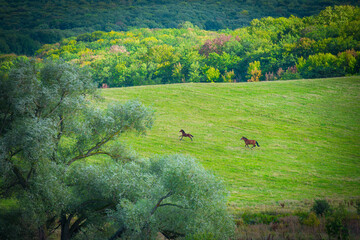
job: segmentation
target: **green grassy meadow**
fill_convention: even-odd
[[[248,83],[198,83],[146,86],[122,88],[103,89],[102,94],[106,102],[136,99],[153,108],[156,113],[155,125],[145,136],[133,134],[126,135],[122,139],[141,156],[148,157],[158,154],[170,154],[179,153],[193,156],[199,160],[203,166],[224,181],[226,187],[230,194],[229,204],[236,208],[255,207],[275,204],[286,201],[306,201],[320,198],[339,199],[346,199],[360,196],[360,76],[338,78]],[[244,147],[244,142],[239,140],[242,136],[259,141],[260,148],[249,149]],[[194,142],[187,138],[179,142],[180,128],[194,135]]]

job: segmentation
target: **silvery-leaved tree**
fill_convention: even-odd
[[[0,239],[7,239],[46,239],[52,234],[59,235],[61,239],[153,239],[160,233],[169,238],[193,238],[197,236],[218,239],[228,238],[231,234],[233,224],[226,210],[225,194],[217,180],[190,158],[181,156],[156,157],[152,159],[141,160],[118,140],[123,133],[134,130],[142,134],[153,125],[154,112],[137,101],[130,101],[123,104],[115,103],[105,106],[96,93],[96,89],[87,71],[61,61],[36,63],[28,60],[19,60],[10,70],[1,72],[0,95]]]

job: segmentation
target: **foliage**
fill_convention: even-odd
[[[112,87],[189,82],[214,82],[278,80],[325,77],[332,77],[358,74],[360,63],[360,46],[356,31],[348,31],[341,23],[345,21],[349,24],[359,21],[360,11],[359,7],[345,6],[337,6],[325,9],[326,14],[333,14],[333,22],[328,25],[321,24],[324,19],[324,13],[306,18],[289,17],[253,19],[249,27],[240,28],[235,30],[206,31],[188,24],[176,29],[135,29],[125,32],[111,32],[98,31],[82,34],[76,37],[64,39],[59,43],[51,45],[45,45],[37,51],[37,57],[56,59],[62,58],[66,60],[80,65],[89,67],[98,86],[105,84]]]
[[[136,129],[141,132],[151,125],[152,120],[146,110],[138,103],[131,103],[109,107],[106,111],[89,111],[93,108],[85,96],[94,93],[94,85],[85,71],[67,63],[59,62],[47,62],[40,64],[28,61],[21,61],[6,75],[2,75],[1,86],[1,116],[2,120],[1,133],[1,195],[5,198],[15,198],[19,203],[19,209],[23,209],[22,215],[24,220],[32,223],[35,229],[39,228],[43,230],[53,227],[60,217],[63,226],[77,215],[83,221],[89,217],[85,212],[82,216],[78,207],[84,206],[81,200],[87,202],[87,196],[76,201],[78,193],[72,191],[70,186],[66,184],[66,167],[79,160],[98,154],[107,154],[116,157],[113,152],[105,148],[111,140],[122,132],[131,129]],[[71,236],[76,228],[70,228],[68,234],[64,229],[63,234]],[[69,147],[73,144],[73,148]]]
[[[166,236],[180,236],[185,237],[190,234],[210,233],[218,239],[231,236],[233,229],[232,221],[226,209],[226,196],[219,181],[191,158],[178,155],[141,160],[136,154],[128,150],[121,141],[114,141],[129,131],[144,133],[153,125],[154,112],[137,101],[132,100],[125,103],[113,103],[105,107],[99,100],[87,70],[65,62],[19,60],[8,70],[1,74],[0,116],[2,120],[0,128],[1,168],[0,192],[2,200],[16,203],[9,210],[0,215],[0,236],[5,239],[16,238],[33,238],[46,239],[59,227],[62,239],[110,238],[122,237],[137,239],[146,236],[153,239],[159,231]]]
[[[308,78],[315,78],[335,76],[343,76],[344,74],[340,66],[340,62],[339,62],[338,58],[330,53],[322,54],[324,53],[320,53],[318,54],[312,55],[311,54],[307,60],[301,59],[303,58],[300,59],[298,64],[297,65],[299,72],[303,77]]]
[[[296,209],[293,214],[294,216],[298,217],[299,220],[302,224],[309,216],[309,212],[297,209]]]
[[[251,63],[249,63],[248,72],[247,70],[248,76],[248,82],[258,82],[261,76],[262,76],[260,68],[260,63],[259,61],[255,61]]]
[[[357,201],[355,206],[357,211],[357,214],[360,215],[360,201]]]
[[[212,40],[207,40],[200,49],[199,52],[202,55],[209,56],[210,53],[216,53],[220,55],[222,54],[226,43],[230,41],[231,40],[231,36],[221,35],[216,38]]]
[[[310,213],[307,218],[303,220],[303,222],[304,224],[309,226],[316,227],[320,224],[320,221],[317,216],[314,212],[310,212]]]
[[[232,82],[235,76],[234,70],[232,70],[228,72],[226,70],[224,75],[222,75],[223,81],[224,82]]]
[[[267,213],[250,213],[246,212],[242,214],[241,217],[243,219],[244,223],[252,225],[255,224],[269,224],[273,222],[278,222],[281,217],[285,216],[284,214],[272,213],[271,212]]]
[[[298,71],[296,66],[291,66],[293,67],[288,67],[288,69],[284,72],[281,73],[279,77],[282,80],[287,80],[300,79],[301,77],[300,73]]]
[[[213,67],[209,67],[208,71],[207,69],[205,73],[207,80],[207,81],[211,82],[215,82],[219,79],[220,75],[220,74],[219,70]]]
[[[335,208],[337,212],[333,217],[334,212],[330,215],[319,218],[317,216],[314,212],[299,212],[291,213],[287,216],[279,217],[277,222],[264,223],[256,222],[250,225],[249,224],[245,225],[241,222],[242,218],[238,220],[239,223],[236,235],[236,239],[241,239],[245,238],[257,240],[264,239],[278,239],[282,240],[289,239],[317,239],[320,235],[322,239],[358,239],[359,237],[358,225],[360,222],[359,216],[347,211],[351,209],[351,206],[347,207],[341,205]],[[265,211],[260,213],[256,215],[265,214]],[[305,203],[301,201],[301,205]],[[280,210],[274,210],[275,212]]]
[[[331,237],[335,237],[338,239],[349,239],[349,230],[346,225],[345,222],[347,216],[347,212],[344,206],[340,206],[336,208],[335,208],[333,212],[326,218],[326,230],[329,236]]]
[[[228,238],[232,233],[232,220],[227,213],[225,203],[225,196],[220,184],[214,176],[210,174],[197,164],[193,159],[179,155],[156,157],[147,162],[143,162],[139,164],[128,164],[123,167],[128,169],[128,173],[123,174],[124,180],[118,182],[122,185],[122,198],[115,211],[110,214],[119,224],[125,228],[124,235],[134,239],[140,239],[145,233],[149,236],[156,236],[159,231],[165,236],[170,237],[188,236],[205,232],[211,233],[217,239]],[[137,179],[133,179],[131,185],[126,180],[131,176],[137,176]],[[132,191],[126,189],[132,187]]]
[[[315,200],[314,205],[313,203],[312,211],[313,211],[319,216],[324,215],[330,212],[331,209],[329,203],[325,200]]]
[[[165,1],[159,1],[143,0],[139,1],[111,0],[88,0],[78,1],[70,0],[54,1],[44,0],[40,1],[34,0],[1,0],[0,3],[2,7],[1,16],[2,21],[0,35],[0,52],[32,55],[42,44],[55,43],[66,37],[76,36],[82,33],[81,41],[95,41],[102,36],[90,36],[89,32],[100,31],[126,31],[136,28],[199,28],[208,30],[231,29],[248,26],[255,17],[259,19],[267,16],[278,17],[288,17],[292,15],[299,17],[309,16],[318,13],[326,7],[338,4],[351,4],[358,5],[358,1],[350,0],[339,0],[316,2],[308,0],[300,0],[295,2],[259,1],[250,0],[244,1],[217,1],[213,0],[201,1],[185,1],[181,2],[173,0]],[[356,24],[347,21],[346,17],[352,10],[343,11],[338,9],[335,17],[331,11],[324,12],[319,18],[319,22],[323,25],[334,19],[351,25],[356,29]]]
[[[276,78],[273,72],[268,72],[270,73],[265,73],[265,80],[267,81],[271,81],[276,80]]]

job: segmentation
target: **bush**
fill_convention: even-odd
[[[315,227],[319,226],[320,222],[320,221],[317,216],[314,212],[310,212],[310,213],[307,218],[303,221],[304,224],[310,226]]]
[[[360,200],[356,202],[356,207],[355,205],[357,212],[357,214],[360,215]]]
[[[1,204],[3,202],[0,202],[0,234],[0,239],[4,240],[19,239],[35,239],[37,231],[33,228],[29,228],[29,223],[25,221],[22,217],[20,209],[19,209],[14,206],[9,209],[4,209],[4,208]]]
[[[330,238],[331,237],[335,237],[338,239],[349,239],[349,230],[345,223],[346,218],[347,216],[347,212],[344,206],[341,206],[337,208],[331,213],[331,215],[326,218],[326,230]]]
[[[287,80],[300,79],[301,77],[301,76],[298,72],[296,66],[291,66],[293,67],[289,67],[285,72],[283,72],[280,78],[282,80]]]
[[[319,53],[314,55],[310,55],[306,61],[303,57],[299,58],[298,63],[296,66],[301,76],[305,78],[317,78],[336,77],[345,75],[345,71],[341,66],[342,60],[336,56],[329,53],[323,54],[325,53]]]
[[[216,237],[215,239],[214,234],[210,233],[200,233],[196,234],[193,234],[187,237],[186,236],[186,240],[216,240]]]
[[[313,210],[318,216],[326,214],[330,211],[330,207],[329,203],[325,200],[315,200],[315,202],[312,208],[312,212]]]
[[[309,213],[304,211],[298,210],[297,209],[294,213],[294,215],[298,217],[300,222],[303,223],[304,223],[304,221],[308,218],[309,214]]]
[[[250,225],[262,223],[260,224],[269,224],[273,222],[279,222],[279,217],[283,216],[281,215],[282,216],[275,214],[277,213],[252,213],[254,214],[248,213],[244,213],[242,216],[243,222]]]

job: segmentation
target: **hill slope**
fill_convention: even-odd
[[[277,201],[314,199],[326,197],[333,198],[343,198],[360,196],[360,150],[360,123],[360,77],[347,77],[343,78],[251,83],[203,84],[186,84],[147,86],[115,89],[105,89],[101,92],[107,101],[123,101],[136,98],[156,109],[155,127],[145,136],[126,135],[126,141],[142,156],[177,153],[188,154],[195,157],[207,168],[223,179],[231,195],[230,200],[237,207],[248,205],[271,204]],[[243,136],[257,140],[261,147],[251,150],[244,147],[244,142],[239,140]],[[195,136],[194,141],[188,139],[179,142],[180,128]]]

